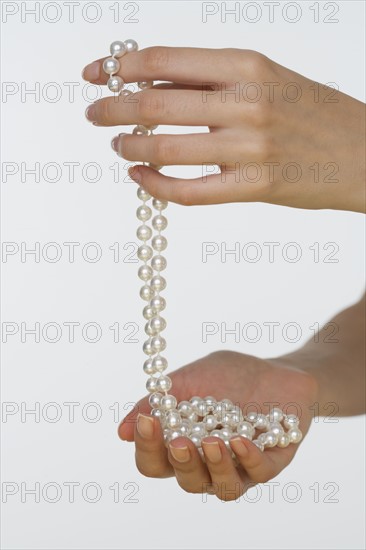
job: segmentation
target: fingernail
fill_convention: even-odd
[[[88,106],[85,112],[86,119],[92,122],[95,120],[95,109],[94,104],[92,104]]]
[[[179,447],[174,447],[170,444],[169,443],[169,448],[171,453],[175,460],[182,463],[189,461],[190,457],[190,454],[189,449],[187,446]]]
[[[241,457],[245,457],[248,453],[248,451],[245,445],[240,437],[235,437],[230,439],[230,444],[236,454]]]
[[[218,442],[208,442],[202,441],[202,445],[204,450],[204,453],[206,457],[209,461],[213,463],[217,463],[221,461],[222,457],[222,453]]]
[[[100,63],[96,61],[95,61],[84,68],[82,72],[82,79],[90,81],[94,80],[98,80],[98,79],[100,75]]]
[[[137,420],[137,429],[141,437],[150,439],[153,435],[154,427],[153,422],[153,418],[145,415],[139,414]]]
[[[140,183],[141,183],[142,179],[141,174],[139,170],[136,166],[129,168],[128,172],[130,176],[135,182]]]
[[[120,151],[120,144],[123,137],[127,133],[120,133],[119,135],[114,137],[111,141],[111,146],[114,151],[120,156],[121,156]]]

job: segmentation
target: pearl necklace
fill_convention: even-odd
[[[168,206],[168,202],[153,198],[139,185],[137,195],[142,202],[137,211],[137,219],[143,223],[137,229],[137,238],[143,243],[138,247],[137,255],[142,264],[138,271],[138,276],[144,283],[140,290],[140,297],[148,303],[143,310],[143,315],[146,321],[145,330],[148,338],[143,345],[143,352],[148,356],[143,365],[143,370],[149,377],[146,384],[146,390],[150,393],[149,402],[152,416],[159,418],[162,428],[166,445],[175,437],[187,436],[197,447],[202,457],[201,439],[209,435],[221,438],[234,457],[229,442],[231,437],[238,435],[251,440],[262,452],[265,448],[278,446],[285,449],[290,443],[300,443],[302,436],[297,416],[293,414],[285,414],[280,408],[272,408],[267,415],[252,411],[245,415],[240,407],[228,399],[218,401],[212,396],[201,397],[195,396],[188,401],[182,401],[178,404],[175,396],[168,393],[172,387],[172,379],[164,373],[168,366],[167,359],[160,354],[166,349],[166,340],[161,334],[166,327],[166,320],[160,315],[167,305],[160,293],[166,288],[166,279],[160,274],[167,266],[166,258],[160,254],[167,248],[167,238],[161,234],[166,229],[168,221],[162,213]],[[107,84],[110,91],[126,96],[133,92],[124,89],[124,80],[115,74],[120,70],[119,58],[128,53],[139,50],[135,40],[129,39],[125,41],[114,41],[110,47],[111,57],[104,60],[103,69],[110,76]],[[136,135],[152,135],[157,126],[149,126],[137,125],[132,132]],[[151,80],[137,83],[140,90],[148,89],[154,84]],[[147,163],[151,167],[157,170],[163,167]],[[155,216],[149,204],[151,198]],[[151,219],[152,228],[146,223]]]

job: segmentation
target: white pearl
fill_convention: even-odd
[[[108,87],[111,92],[119,92],[123,89],[124,83],[123,79],[117,75],[113,75],[115,76],[112,76],[108,79],[107,84]]]
[[[282,421],[284,416],[282,410],[278,408],[273,408],[270,412],[268,416],[270,422],[280,422]]]
[[[136,235],[139,240],[146,241],[150,239],[152,235],[152,229],[148,226],[144,224],[144,225],[139,226],[136,232]]]
[[[158,313],[164,310],[166,306],[166,302],[164,298],[161,296],[156,296],[150,300],[150,305],[152,309],[155,313]]]
[[[258,436],[257,440],[263,445],[264,445],[266,441],[266,437],[267,433],[262,433]]]
[[[145,201],[149,200],[151,197],[151,196],[143,187],[139,186],[137,190],[137,195],[140,200]]]
[[[268,430],[269,426],[269,422],[267,418],[264,414],[258,414],[257,417],[257,419],[254,425],[255,428],[259,430]]]
[[[119,95],[123,97],[126,97],[132,95],[132,91],[128,89],[122,89]]]
[[[177,400],[175,396],[167,394],[167,395],[162,396],[160,403],[160,407],[164,409],[164,410],[168,410],[175,409],[177,405]]]
[[[155,255],[151,260],[151,267],[156,271],[162,271],[166,268],[167,264],[166,258],[164,256],[160,255]]]
[[[170,432],[168,436],[167,437],[167,441],[168,443],[174,439],[182,436],[182,434],[179,428],[178,429],[172,430]]]
[[[159,252],[164,251],[167,247],[167,239],[162,235],[157,235],[155,236],[154,236],[151,242],[153,249]]]
[[[151,284],[151,288],[156,291],[159,292],[165,289],[166,287],[166,282],[165,278],[159,275],[152,277],[150,284]]]
[[[217,418],[213,415],[207,415],[204,419],[203,421],[206,427],[207,432],[208,431],[211,431],[215,429],[218,423]]]
[[[271,422],[269,426],[269,430],[273,433],[275,433],[278,437],[284,433],[284,430],[280,422]]]
[[[222,438],[227,439],[225,438],[230,438],[232,435],[232,431],[227,427],[225,427],[220,429],[220,433]]]
[[[132,39],[128,39],[124,41],[124,44],[128,53],[139,50],[138,49],[138,45],[136,41]]]
[[[158,125],[144,125],[145,128],[151,131],[152,131],[158,128]]]
[[[143,343],[143,352],[147,355],[152,355],[154,353],[152,348],[150,339]]]
[[[198,447],[201,445],[201,437],[197,435],[193,434],[190,434],[189,437],[192,442]]]
[[[192,406],[190,402],[188,401],[182,401],[178,404],[177,408],[181,415],[184,416],[188,416],[192,411]]]
[[[191,433],[198,436],[203,437],[207,435],[207,433],[205,425],[201,422],[193,422],[191,426]]]
[[[258,413],[254,412],[250,412],[245,416],[246,420],[252,423],[255,423],[257,419],[258,415]]]
[[[156,389],[159,391],[168,391],[171,389],[172,383],[170,377],[163,375],[156,379],[157,381],[156,385]]]
[[[143,261],[147,261],[150,260],[153,254],[153,251],[151,247],[145,244],[143,245],[142,245],[138,248],[137,253],[138,258]]]
[[[247,438],[251,440],[254,435],[255,431],[251,423],[246,421],[243,421],[238,423],[237,428],[237,433],[242,436]]]
[[[197,406],[197,404],[201,402],[202,400],[202,398],[198,396],[195,396],[191,397],[189,401],[190,401],[191,405],[193,408]]]
[[[283,422],[285,427],[289,429],[293,427],[297,427],[299,423],[299,420],[297,416],[293,414],[289,414],[287,415],[286,415]]]
[[[167,369],[168,364],[167,359],[159,355],[156,355],[152,360],[153,368],[158,372],[162,372]]]
[[[221,438],[221,433],[219,429],[215,429],[210,432],[210,436],[218,437]]]
[[[154,293],[153,289],[152,287],[148,285],[145,285],[141,287],[140,292],[140,296],[143,300],[148,301],[153,297]]]
[[[152,211],[150,207],[146,205],[142,205],[137,209],[136,214],[137,218],[141,221],[146,221],[150,219],[152,215]]]
[[[197,422],[198,418],[198,414],[195,411],[191,410],[193,411],[186,416],[189,421],[193,423],[193,422]]]
[[[150,321],[150,325],[153,330],[157,332],[163,331],[166,327],[166,322],[164,318],[160,317],[155,317]]]
[[[166,418],[167,426],[170,428],[177,428],[181,426],[182,420],[178,412],[171,411],[167,414]]]
[[[150,280],[151,279],[153,275],[153,271],[151,267],[147,265],[141,265],[138,271],[138,275],[141,280],[146,281]]]
[[[281,448],[284,448],[288,446],[290,442],[290,438],[288,434],[287,433],[283,433],[283,434],[279,436],[277,446]]]
[[[195,413],[196,411],[199,416],[205,416],[208,412],[208,407],[207,403],[203,400],[202,400],[194,407]]]
[[[151,357],[150,358],[146,360],[143,365],[143,371],[146,373],[144,374],[150,375],[155,374],[156,370],[153,366]]]
[[[293,443],[298,443],[301,441],[302,437],[302,433],[300,429],[296,427],[292,427],[287,433],[290,439],[290,442]]]
[[[191,422],[185,418],[183,418],[182,421],[180,428],[182,435],[188,436],[191,432]]]
[[[167,218],[164,216],[159,214],[152,219],[152,224],[155,230],[159,231],[163,230],[167,227],[168,223]]]
[[[277,445],[278,440],[278,436],[275,434],[271,432],[267,432],[265,435],[265,441],[264,443],[265,447],[273,447]]]
[[[151,80],[149,81],[142,81],[137,83],[138,87],[142,90],[144,90],[152,87],[154,82]]]
[[[151,339],[151,345],[153,350],[158,353],[165,350],[166,346],[166,340],[161,336],[156,336]]]
[[[157,333],[153,331],[151,327],[149,322],[148,321],[145,325],[144,329],[146,334],[149,336],[155,336]]]
[[[164,414],[160,409],[156,408],[155,408],[151,410],[150,415],[159,419],[162,426],[165,424],[165,419]],[[152,394],[150,395],[155,395],[153,394]]]
[[[149,377],[146,383],[146,388],[148,392],[152,393],[156,391],[157,387],[157,379],[152,377]]]
[[[253,440],[253,443],[262,451],[264,451],[264,445],[258,440]]]
[[[153,199],[152,203],[154,208],[159,211],[161,211],[167,208],[168,204],[168,201],[154,198]]]
[[[103,69],[106,73],[111,75],[112,74],[118,72],[120,68],[120,64],[118,60],[114,58],[110,57],[106,59],[105,59],[103,63]]]
[[[133,133],[135,135],[148,135],[149,133],[149,131],[141,125],[137,125],[133,130],[132,134]]]
[[[148,320],[152,318],[155,314],[154,310],[152,309],[150,305],[146,305],[143,310],[143,314],[144,318]]]
[[[164,166],[159,165],[149,162],[148,165],[151,168],[158,171]]]
[[[164,395],[158,392],[155,392],[149,396],[149,402],[150,406],[154,408],[158,408],[160,405],[161,400],[163,396]]]
[[[203,400],[205,401],[208,406],[216,404],[216,399],[214,397],[210,396],[205,396]]]
[[[127,53],[127,49],[124,42],[120,41],[114,41],[110,46],[110,51],[111,55],[116,57],[119,58],[126,54]]]

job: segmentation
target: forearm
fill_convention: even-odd
[[[336,315],[330,322],[334,323],[339,330],[333,342],[326,342],[330,332],[326,330],[328,322],[318,334],[319,338],[307,342],[300,350],[277,359],[283,364],[295,366],[312,374],[318,383],[318,398],[320,415],[326,416],[330,411],[324,407],[331,402],[336,404],[338,408],[337,415],[342,416],[365,414],[365,295],[359,302]]]

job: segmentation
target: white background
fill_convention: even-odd
[[[335,423],[315,422],[293,463],[277,479],[233,503],[183,492],[173,479],[159,480],[144,478],[135,468],[133,446],[117,439],[117,421],[125,415],[129,404],[143,396],[146,377],[142,372],[141,329],[137,335],[140,343],[114,342],[110,325],[120,323],[122,341],[128,333],[125,323],[142,323],[136,264],[126,262],[125,243],[135,242],[136,185],[128,180],[120,160],[120,182],[114,182],[111,168],[118,160],[108,144],[117,132],[131,129],[95,128],[84,119],[88,87],[79,76],[84,65],[107,54],[111,40],[135,38],[142,48],[153,45],[251,48],[262,52],[278,62],[318,82],[336,82],[342,91],[364,100],[364,2],[336,2],[338,23],[323,23],[332,10],[319,3],[320,22],[314,23],[313,2],[297,2],[303,13],[297,23],[288,23],[279,7],[273,23],[268,22],[268,9],[259,1],[263,14],[256,23],[247,22],[254,12],[236,22],[232,16],[222,23],[219,13],[202,23],[202,2],[137,2],[138,11],[120,2],[119,22],[114,22],[110,2],[100,2],[101,19],[93,24],[82,17],[83,2],[75,10],[75,22],[69,22],[68,8],[59,1],[59,21],[50,23],[57,13],[52,5],[38,23],[23,11],[35,3],[5,3],[19,9],[2,24],[2,80],[15,86],[13,95],[3,96],[2,160],[15,163],[20,171],[3,182],[2,235],[4,242],[25,243],[28,248],[56,241],[61,246],[62,257],[55,263],[29,255],[23,263],[19,252],[3,261],[2,323],[46,324],[54,321],[63,328],[61,339],[53,344],[28,335],[24,344],[18,331],[3,346],[2,399],[15,414],[2,417],[2,482],[20,489],[2,505],[3,549],[119,549],[164,548],[327,549],[364,548],[363,522],[364,504],[364,418],[349,418]],[[169,207],[167,290],[168,354],[172,370],[217,349],[228,348],[266,357],[292,351],[310,337],[313,323],[322,323],[360,297],[364,284],[364,216],[345,212],[307,211],[256,204],[185,208],[172,203]],[[258,343],[220,339],[220,333],[202,343],[202,322],[240,323],[297,322],[302,328],[302,339],[294,345],[278,334],[273,344],[264,330]],[[254,264],[242,258],[237,264],[230,255],[223,263],[218,253],[202,263],[202,242],[226,243],[227,248],[256,241],[262,248],[263,257]],[[37,183],[32,175],[21,178],[21,162],[28,168],[53,162],[61,165],[59,182],[46,181],[55,175],[52,171]],[[97,343],[88,343],[81,337],[81,327],[90,321],[99,324],[103,334]],[[103,253],[99,262],[91,263],[81,257],[82,246],[97,241]],[[300,244],[303,257],[295,263],[284,260],[280,252],[289,241]],[[99,163],[103,176],[95,183],[83,180],[81,168],[92,161]],[[101,489],[101,498],[94,504],[83,499],[82,488],[91,481]],[[323,245],[336,242],[338,263],[325,263]],[[195,167],[173,167],[163,173],[187,177],[199,175]],[[280,242],[274,263],[270,263],[263,242]],[[21,482],[28,489],[41,484],[40,503],[31,495],[21,496]],[[40,422],[32,415],[20,416],[21,403],[29,409],[40,403]],[[78,242],[74,264],[68,261],[65,242]],[[56,495],[52,487],[42,496],[42,490],[51,481],[63,491],[57,503],[48,502]],[[75,342],[70,344],[64,322],[76,321]],[[103,413],[99,422],[89,422],[96,409],[82,407],[95,401]],[[74,181],[70,183],[65,162],[78,162]],[[49,420],[56,410],[44,406],[55,401],[62,417],[54,424]],[[21,88],[33,89],[39,82],[41,96],[21,95]],[[115,264],[110,246],[120,242],[121,260]],[[66,402],[76,402],[74,423],[69,421]],[[320,242],[321,256],[317,264],[309,247]],[[70,503],[66,483],[76,482],[74,503]],[[110,486],[120,484],[119,502],[115,504]],[[46,88],[49,82],[57,83],[60,99],[53,102],[55,88]],[[72,98],[65,83],[79,83]],[[272,503],[269,487],[277,483]],[[92,7],[86,13],[91,20],[96,14]],[[319,487],[319,500],[314,497],[315,487]],[[117,415],[109,408],[118,403]],[[94,498],[92,487],[86,498]]]

